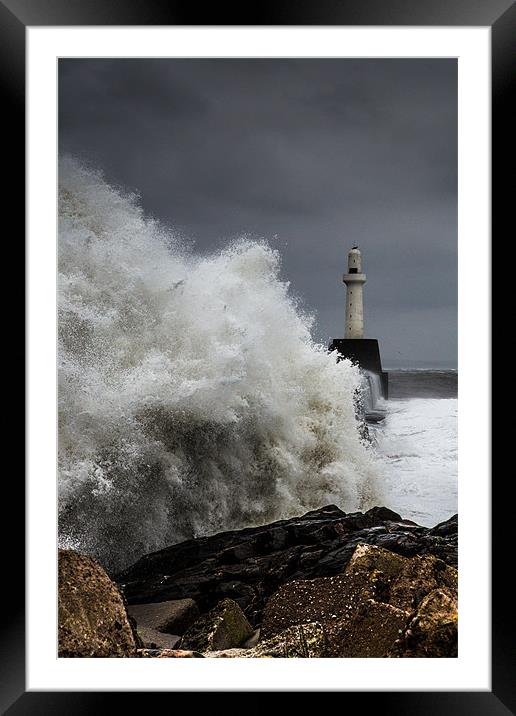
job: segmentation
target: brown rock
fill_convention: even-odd
[[[344,573],[333,577],[294,581],[282,586],[270,599],[265,606],[262,627],[262,634],[267,637],[294,624],[316,621],[323,623],[341,622],[351,617],[361,603],[369,599],[384,601],[388,598],[390,581],[399,573],[407,559],[378,547],[360,544],[355,550]]]
[[[138,649],[136,656],[144,658],[204,658],[202,653],[189,650],[169,649],[151,649],[145,648],[143,649]]]
[[[231,649],[205,652],[205,656],[212,658],[317,658],[327,656],[327,642],[325,633],[321,624],[311,623],[291,627],[265,641],[258,643],[253,649]]]
[[[266,638],[292,625],[316,621],[326,624],[346,621],[353,616],[356,610],[368,600],[389,604],[403,611],[413,611],[426,594],[440,587],[456,590],[457,580],[457,571],[432,555],[421,557],[406,558],[379,547],[364,544],[357,546],[343,574],[332,577],[293,581],[282,586],[268,601],[263,612],[262,636]]]
[[[366,544],[359,544],[355,549],[351,558],[348,563],[345,570],[345,574],[352,575],[355,579],[361,575],[368,575],[374,571],[382,572],[389,579],[391,579],[399,574],[400,571],[407,562],[407,558],[383,548],[377,546]]]
[[[394,657],[457,657],[458,653],[457,639],[458,627],[457,596],[449,589],[436,589],[425,597],[421,602],[416,612],[412,617],[402,635],[395,643],[388,655]]]
[[[230,649],[211,651],[207,651],[203,656],[207,658],[249,658],[253,656],[250,649],[240,648],[234,648]]]
[[[315,622],[302,624],[291,627],[265,641],[260,643],[253,649],[249,650],[248,658],[256,656],[266,656],[288,658],[318,658],[326,655],[327,643],[325,632],[321,624]]]
[[[356,606],[349,585],[343,575],[339,576],[306,580],[293,581],[284,585],[270,598],[265,607],[261,629],[262,638],[266,639],[294,625],[318,621],[325,623],[334,620],[340,621],[351,613]]]
[[[326,624],[326,630],[328,645],[328,656],[351,658],[384,658],[405,627],[410,613],[385,603],[377,602],[371,599],[360,605],[354,615],[348,619],[334,624]]]
[[[458,588],[458,575],[457,570],[439,559],[431,555],[426,555],[406,559],[399,573],[394,579],[390,585],[388,601],[395,606],[411,611],[417,608],[425,596],[436,589],[443,588],[455,594]]]
[[[124,601],[118,589],[97,562],[90,557],[70,550],[58,550],[58,657],[122,657],[135,655],[137,645],[132,627],[129,621]]]
[[[199,610],[194,600],[190,599],[183,599],[179,600],[171,600],[157,603],[128,605],[128,610],[131,616],[135,619],[138,626],[142,626],[161,632],[176,635],[182,635],[199,617]]]
[[[230,599],[224,599],[206,614],[202,616],[186,631],[181,641],[181,648],[201,651],[222,650],[240,646],[244,642],[252,636],[253,630],[238,604]]]

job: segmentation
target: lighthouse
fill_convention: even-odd
[[[347,286],[346,297],[345,332],[343,336],[347,339],[363,339],[364,335],[363,292],[363,286],[366,281],[366,276],[362,271],[362,262],[361,253],[358,247],[354,245],[348,253],[348,272],[343,274],[343,281]]]
[[[353,246],[348,253],[348,261],[347,272],[343,274],[342,280],[346,285],[346,299],[344,333],[344,337],[331,339],[329,346],[329,351],[337,351],[338,359],[346,358],[359,365],[362,370],[377,374],[380,380],[383,397],[388,398],[388,373],[382,369],[378,340],[364,337],[363,287],[366,282],[366,276],[362,271],[362,255],[358,246]]]

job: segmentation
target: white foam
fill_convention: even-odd
[[[365,509],[383,501],[376,488],[374,455],[359,438],[353,396],[360,380],[357,370],[347,360],[339,363],[310,337],[310,318],[302,313],[279,276],[279,254],[264,243],[242,239],[215,254],[199,258],[189,253],[173,233],[143,215],[135,198],[108,186],[99,175],[68,159],[60,166],[59,271],[60,348],[59,353],[59,525],[62,542],[77,544],[111,566],[121,566],[142,554],[186,538],[295,515],[331,502],[347,510]]]
[[[457,512],[457,399],[418,399],[389,401],[387,418],[375,432],[378,452],[381,459],[386,505],[406,518],[430,527],[450,517]]]

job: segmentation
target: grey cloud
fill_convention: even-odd
[[[245,234],[268,238],[283,253],[283,273],[308,310],[316,313],[315,336],[322,340],[342,332],[344,290],[340,280],[348,247],[357,241],[363,250],[368,281],[365,292],[367,332],[380,338],[385,356],[394,359],[456,362],[457,222],[457,71],[456,60],[179,60],[93,60],[61,60],[59,64],[60,151],[78,155],[103,169],[108,180],[140,192],[145,210],[194,239],[199,252],[216,248],[234,236]],[[429,340],[421,338],[422,322]]]

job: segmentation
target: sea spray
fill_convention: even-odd
[[[107,184],[99,174],[68,158],[60,162],[59,217],[59,540],[95,555],[108,567],[120,568],[145,553],[188,538],[293,516],[332,502],[347,510],[364,509],[377,502],[375,457],[361,439],[353,402],[360,383],[358,370],[347,361],[339,362],[311,339],[311,322],[280,278],[280,255],[266,243],[244,239],[229,244],[224,250],[203,257],[194,254],[172,232],[143,214],[137,198]]]

